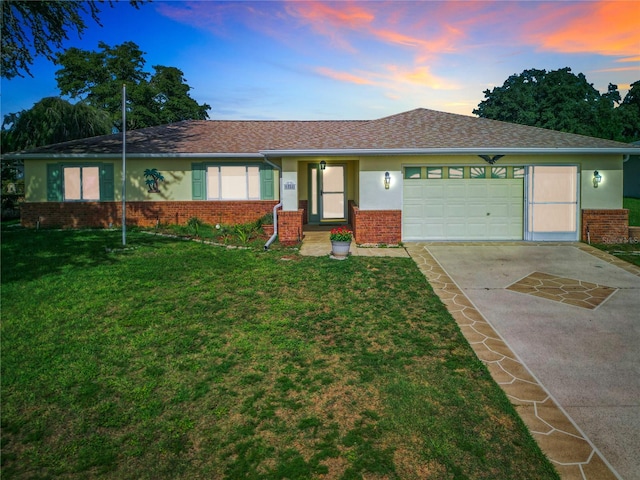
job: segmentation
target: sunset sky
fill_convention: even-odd
[[[420,107],[469,115],[484,97],[483,91],[503,84],[509,76],[531,68],[553,70],[569,66],[574,73],[584,73],[590,83],[604,93],[609,83],[617,84],[624,98],[630,83],[640,79],[640,1],[472,1],[170,1],[156,0],[136,10],[123,0],[113,8],[102,6],[101,27],[88,18],[88,29],[80,40],[74,32],[65,45],[96,51],[100,40],[112,46],[128,41],[136,42],[145,54],[147,71],[157,64],[181,68],[195,100],[212,106],[209,116],[214,119],[373,119]],[[2,80],[2,115],[28,108],[43,97],[59,95],[55,80],[56,65],[39,58],[32,70],[34,78]]]

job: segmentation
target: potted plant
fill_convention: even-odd
[[[348,226],[341,226],[331,230],[330,234],[330,238],[332,246],[332,255],[335,257],[346,257],[348,254],[350,249],[350,245],[353,238],[353,231],[349,230]]]

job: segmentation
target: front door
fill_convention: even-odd
[[[324,170],[320,169],[319,165],[310,165],[309,174],[309,223],[340,223],[346,221],[345,165],[327,164]]]

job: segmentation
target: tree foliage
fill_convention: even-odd
[[[609,84],[607,93],[602,94],[590,84],[582,73],[575,76],[568,67],[553,71],[531,69],[509,77],[502,86],[483,91],[485,98],[472,113],[481,117],[523,124],[561,131],[617,140],[626,141],[634,140],[632,133],[625,125],[635,116],[640,119],[640,108],[631,99],[628,103],[626,98],[621,104],[629,103],[624,117],[620,108],[616,108],[621,99],[617,85]],[[634,94],[630,91],[628,95],[638,97],[638,86]]]
[[[97,0],[82,1],[74,0],[52,1],[16,0],[1,0],[0,5],[2,12],[1,37],[1,76],[8,79],[18,76],[23,77],[25,73],[32,76],[29,68],[32,64],[35,56],[41,55],[49,60],[53,60],[55,51],[61,49],[63,42],[69,38],[69,32],[75,30],[80,37],[87,27],[83,16],[90,16],[96,23],[100,24],[99,17],[100,10],[99,5],[105,0]],[[130,0],[130,4],[136,8],[146,0]],[[108,4],[113,7],[113,1],[109,0]]]
[[[111,133],[111,120],[106,112],[82,103],[73,104],[58,97],[47,97],[36,103],[31,109],[11,114],[5,116],[2,127],[2,151],[7,152],[24,150],[55,143]]]
[[[127,85],[127,129],[141,128],[184,120],[207,119],[210,106],[206,104],[200,105],[189,95],[190,86],[186,82],[183,72],[177,68],[158,65],[153,66],[154,72],[152,76],[144,70],[145,61],[142,52],[134,42],[128,42],[112,47],[100,41],[98,51],[91,51],[73,48],[57,55],[56,61],[62,68],[56,72],[56,80],[61,93],[82,101],[108,112],[116,129],[121,130],[122,85]]]

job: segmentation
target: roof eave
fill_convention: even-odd
[[[298,149],[276,150],[262,150],[258,152],[246,152],[242,153],[232,152],[184,153],[127,153],[126,158],[191,158],[196,159],[219,158],[251,158],[260,159],[268,157],[325,156],[385,156],[400,155],[404,156],[417,155],[530,155],[557,154],[640,154],[640,147],[631,145],[627,147],[588,147],[584,148],[566,147],[530,147],[524,148],[486,147],[474,148],[470,147],[458,148],[411,148],[389,149]],[[106,159],[121,158],[122,153],[15,153],[3,154],[4,158],[9,160],[24,159]]]
[[[629,154],[640,153],[640,148],[631,146],[629,147],[595,147],[581,148],[567,147],[551,148],[547,147],[515,148],[496,147],[466,148],[412,148],[390,149],[312,149],[290,150],[264,150],[260,152],[263,156],[270,157],[301,156],[361,156],[365,155],[374,156],[399,155],[487,155],[562,154]]]
[[[257,152],[246,153],[223,153],[127,153],[125,158],[192,158],[196,159],[209,158],[252,158],[261,159],[265,156]],[[117,153],[72,153],[68,154],[62,153],[23,153],[5,154],[3,157],[10,160],[19,159],[105,159],[122,158],[122,152]]]

